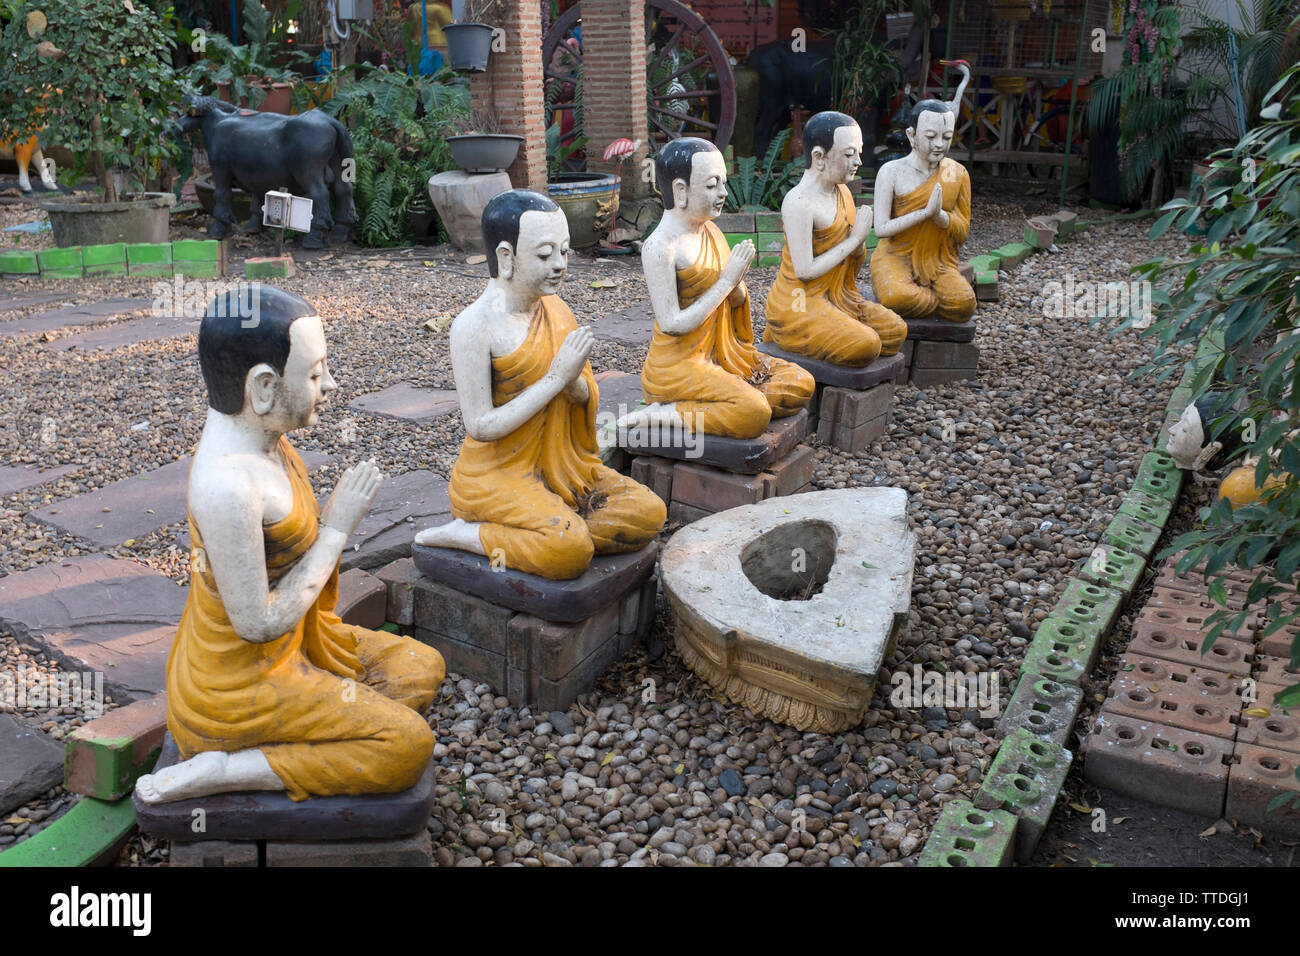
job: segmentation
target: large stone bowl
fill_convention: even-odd
[[[676,647],[689,668],[729,699],[755,713],[803,731],[837,734],[859,726],[871,701],[879,669],[906,624],[910,605],[915,537],[906,524],[906,492],[897,488],[865,488],[797,494],[713,514],[682,529],[671,538],[661,556],[661,580],[674,617]]]

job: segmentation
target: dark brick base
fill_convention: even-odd
[[[632,462],[632,477],[656,493],[668,505],[668,522],[686,524],[713,513],[760,502],[769,498],[785,496],[810,490],[815,455],[809,446],[800,445],[758,474],[744,474],[693,462],[673,461],[655,456],[638,456]]]
[[[386,840],[362,840],[294,843],[277,841],[208,841],[197,843],[173,843],[170,852],[170,867],[300,867],[309,866],[332,867],[373,866],[402,867],[429,867],[433,865],[431,840],[427,831],[409,837]]]
[[[517,706],[564,710],[580,695],[591,690],[597,677],[613,662],[649,635],[654,616],[658,584],[652,558],[630,582],[610,581],[601,593],[606,602],[581,620],[565,622],[545,619],[537,613],[523,613],[420,575],[407,558],[382,569],[377,576],[387,583],[390,621],[408,618],[414,637],[440,651],[449,671],[487,683]]]

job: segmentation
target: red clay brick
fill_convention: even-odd
[[[757,503],[773,496],[775,482],[770,474],[740,475],[711,466],[678,462],[673,470],[672,485],[672,500],[704,511],[715,512]]]
[[[648,488],[663,500],[666,506],[671,503],[675,461],[655,456],[638,456],[632,460],[631,477],[639,483]]]
[[[1110,695],[1103,705],[1103,711],[1135,720],[1161,724],[1231,741],[1235,738],[1237,729],[1232,720],[1238,715],[1240,702],[1233,690],[1235,684],[1222,676],[1217,681],[1213,678],[1197,678],[1187,686],[1170,682],[1111,687]]]
[[[1280,710],[1265,717],[1250,716],[1243,711],[1238,718],[1240,722],[1237,734],[1238,746],[1251,745],[1300,754],[1300,716],[1289,714]],[[1252,709],[1262,706],[1258,703],[1250,705],[1248,709]]]
[[[838,424],[850,429],[856,428],[881,416],[889,415],[894,405],[894,386],[891,381],[865,390],[858,390],[828,386],[823,394],[822,418],[831,418]]]
[[[815,453],[811,447],[801,444],[783,458],[771,465],[766,472],[771,478],[773,490],[772,497],[785,496],[801,492],[811,481],[815,464]]]
[[[65,744],[65,787],[70,791],[107,801],[115,801],[131,793],[138,777],[149,771],[162,747],[167,715],[166,694],[159,694],[110,711],[72,731]]]
[[[1233,744],[1223,739],[1107,712],[1103,708],[1082,748],[1084,779],[1093,784],[1111,789],[1120,793],[1200,816],[1216,818],[1222,814],[1228,784],[1229,768],[1225,762],[1231,754]]]
[[[1181,606],[1174,604],[1172,596],[1181,592],[1164,591],[1165,598],[1164,603],[1148,603],[1143,609],[1135,622],[1135,627],[1146,626],[1206,633],[1205,623],[1216,606],[1207,602]],[[1225,638],[1253,642],[1260,619],[1259,613],[1251,613],[1245,620],[1242,627],[1233,635],[1224,634]]]
[[[1268,834],[1290,837],[1300,837],[1300,808],[1293,802],[1268,813],[1267,807],[1273,799],[1283,793],[1300,791],[1295,773],[1300,756],[1259,746],[1239,744],[1230,771],[1224,816],[1242,825],[1252,826]]]
[[[669,506],[668,513],[668,524],[686,525],[707,517],[712,513],[674,500]]]
[[[1256,657],[1254,675],[1259,684],[1270,684],[1282,686],[1289,686],[1300,682],[1300,670],[1290,669],[1289,658],[1264,655]]]
[[[1200,668],[1246,676],[1254,659],[1253,644],[1221,638],[1202,656],[1200,650],[1203,638],[1199,633],[1155,627],[1141,630],[1135,622],[1128,651],[1145,656],[1155,657]]]

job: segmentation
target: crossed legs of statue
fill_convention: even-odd
[[[417,783],[431,757],[435,738],[421,712],[431,704],[445,675],[445,665],[436,651],[407,637],[350,626],[358,639],[357,655],[365,670],[364,682],[350,681],[301,661],[265,675],[249,704],[254,710],[275,709],[280,700],[293,698],[295,707],[277,709],[286,716],[275,725],[275,737],[294,741],[282,744],[271,739],[234,752],[210,750],[140,779],[136,789],[147,804],[242,790],[286,790],[295,801],[311,795],[350,795],[401,791]]]
[[[913,275],[910,255],[877,255],[872,256],[871,265],[872,285],[879,303],[904,318],[925,318],[934,317],[955,322],[966,322],[976,311],[976,297],[968,281],[955,269],[941,268],[933,281],[927,285],[919,284]]]

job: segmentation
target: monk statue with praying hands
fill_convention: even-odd
[[[861,163],[862,133],[852,116],[827,110],[813,116],[803,127],[804,154],[808,165],[799,183],[790,190],[782,204],[782,218],[786,240],[778,276],[767,298],[765,339],[784,351],[842,366],[865,367],[878,357],[898,354],[907,334],[907,324],[888,307],[866,300],[857,290],[856,277],[866,258],[865,241],[873,223],[870,206],[855,209],[848,186]]]
[[[976,297],[968,281],[959,273],[959,251],[969,233],[971,206],[970,177],[963,166],[947,156],[957,119],[952,105],[936,100],[922,100],[912,108],[907,135],[913,148],[908,156],[883,164],[875,180],[875,232],[880,239],[870,263],[872,287],[879,302],[905,319],[933,317],[953,322],[967,322],[976,311]]]
[[[643,244],[642,262],[654,315],[654,333],[642,374],[643,395],[650,405],[621,419],[619,427],[668,427],[740,439],[756,438],[773,419],[794,415],[807,405],[815,390],[814,377],[797,365],[759,352],[755,346],[748,291],[743,278],[756,252],[748,239],[729,250],[725,236],[712,220],[721,214],[727,196],[725,160],[714,144],[701,139],[685,137],[668,142],[656,156],[656,178],[665,209],[661,222]]]
[[[414,540],[418,545],[458,549],[489,557],[493,568],[515,569],[554,580],[576,579],[586,571],[594,555],[636,552],[654,540],[666,521],[665,503],[647,488],[601,464],[596,434],[598,387],[587,360],[594,342],[590,328],[579,328],[570,309],[556,294],[568,269],[569,233],[565,214],[551,198],[526,190],[509,190],[488,201],[481,218],[490,277],[485,292],[454,319],[450,333],[451,358],[466,435],[450,479],[452,522],[418,532]]]
[[[286,433],[313,425],[335,384],[327,365],[324,327],[314,308],[298,297],[266,285],[250,290],[228,292],[210,305],[200,325],[197,348],[210,406],[190,471],[187,503],[192,549],[189,597],[166,666],[167,724],[182,760],[138,779],[135,792],[144,803],[154,804],[237,791],[284,791],[296,802],[315,796],[393,793],[411,788],[424,774],[436,740],[422,712],[432,703],[446,672],[439,652],[410,638],[344,623],[335,612],[341,553],[384,480],[372,460],[346,470],[321,511],[302,462]]]

